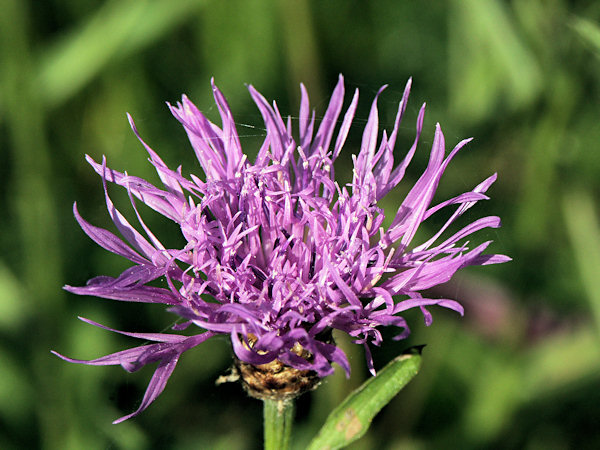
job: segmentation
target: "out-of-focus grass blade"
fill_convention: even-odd
[[[44,102],[51,107],[61,103],[77,92],[97,74],[101,71],[112,58],[126,56],[158,39],[179,23],[190,18],[190,12],[205,2],[201,0],[187,0],[133,1],[109,1],[80,27],[43,52],[39,64],[37,84]]]
[[[320,450],[324,449],[331,450],[341,448],[358,439],[365,434],[372,420],[379,411],[417,374],[421,364],[420,352],[423,347],[414,347],[409,353],[401,355],[393,360],[380,371],[376,377],[371,378],[349,396],[331,413],[318,434],[308,447],[311,450]]]
[[[497,112],[496,103],[500,102],[512,108],[522,108],[534,100],[540,91],[542,76],[535,54],[520,35],[509,6],[498,0],[461,0],[450,2],[448,19],[449,33],[449,84],[450,108],[464,121],[472,122],[491,117]],[[463,95],[468,91],[470,95]]]
[[[596,23],[584,18],[577,17],[572,20],[571,25],[576,32],[585,40],[594,47],[596,51],[598,56],[600,56],[600,26]]]
[[[3,260],[0,260],[0,330],[4,331],[17,329],[22,323],[29,313],[28,309],[31,304],[24,301],[23,289],[17,278],[7,266]]]
[[[596,322],[596,327],[600,331],[600,225],[597,220],[593,199],[589,192],[581,190],[571,192],[564,195],[562,205],[568,233],[572,244],[579,273],[590,302],[590,306]]]

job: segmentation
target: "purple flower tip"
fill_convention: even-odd
[[[142,179],[108,168],[104,157],[101,163],[85,157],[103,181],[108,212],[122,238],[83,220],[74,204],[74,215],[85,233],[104,249],[127,258],[134,264],[117,277],[98,276],[82,287],[65,286],[69,292],[131,302],[163,303],[187,322],[173,329],[177,331],[194,324],[203,331],[191,336],[165,333],[131,333],[114,330],[86,319],[92,325],[152,342],[89,361],[75,360],[56,354],[67,361],[96,365],[120,365],[130,372],[152,362],[158,364],[139,409],[115,422],[128,419],[146,408],[163,390],[181,354],[217,334],[229,334],[237,359],[254,366],[277,360],[297,369],[314,371],[321,377],[331,374],[335,362],[349,375],[350,367],[345,353],[326,337],[333,328],[344,331],[365,347],[368,368],[375,373],[369,345],[381,345],[381,327],[398,327],[398,340],[407,337],[410,329],[399,313],[410,308],[421,308],[428,326],[433,319],[426,307],[436,304],[463,314],[463,307],[454,300],[425,298],[419,292],[449,280],[457,270],[466,266],[500,263],[510,259],[504,255],[483,255],[489,241],[469,250],[464,238],[485,227],[500,227],[499,217],[477,219],[441,242],[440,237],[452,223],[485,196],[496,175],[492,175],[470,191],[433,206],[432,199],[448,163],[468,141],[462,141],[446,156],[444,136],[438,123],[428,165],[400,205],[389,227],[383,228],[384,212],[377,203],[401,181],[415,152],[423,124],[424,106],[418,115],[414,142],[399,164],[394,162],[394,149],[412,81],[408,80],[391,133],[379,133],[377,98],[373,101],[358,155],[353,158],[353,182],[341,187],[334,179],[334,162],[344,145],[356,112],[358,90],[343,115],[344,85],[341,75],[323,117],[316,121],[303,85],[297,130],[251,85],[248,89],[263,118],[267,135],[253,164],[242,150],[233,115],[221,91],[211,83],[222,126],[214,124],[186,97],[169,109],[184,127],[205,176],[183,176],[180,168],[172,171],[141,138],[129,114],[130,125],[146,149],[163,185],[159,188]],[[181,226],[182,248],[168,250],[144,223],[136,207],[138,200]],[[114,206],[106,190],[109,182],[126,188],[139,223],[135,228]],[[448,206],[455,209],[445,224],[425,242],[413,242],[420,224],[437,211]],[[167,280],[164,288],[148,284],[162,276]],[[311,357],[299,357],[298,345]]]

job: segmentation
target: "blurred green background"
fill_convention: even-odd
[[[163,103],[187,94],[209,117],[216,118],[209,83],[213,75],[231,104],[246,151],[253,155],[265,133],[244,84],[251,83],[286,114],[296,115],[301,80],[307,86],[318,115],[323,113],[339,72],[345,75],[347,92],[360,87],[361,101],[351,140],[335,168],[343,178],[356,147],[374,94],[383,83],[391,85],[380,99],[382,125],[389,130],[406,80],[413,75],[413,89],[397,151],[398,158],[410,146],[420,103],[428,101],[424,135],[407,180],[383,204],[391,215],[426,163],[436,121],[441,122],[449,148],[469,135],[476,138],[450,165],[439,189],[438,200],[466,191],[493,172],[500,173],[489,201],[470,210],[461,225],[489,213],[502,216],[503,229],[480,232],[473,241],[495,240],[491,250],[511,255],[515,261],[501,266],[466,270],[431,294],[455,297],[466,305],[465,318],[434,308],[434,326],[425,327],[419,311],[406,314],[414,334],[405,342],[388,341],[374,353],[378,368],[410,345],[427,343],[421,373],[376,419],[370,431],[353,449],[525,448],[530,449],[600,448],[600,204],[600,2],[545,0],[356,1],[48,0],[0,0],[0,356],[0,448],[62,449],[260,449],[262,406],[234,384],[213,385],[232,363],[227,339],[215,339],[184,355],[162,396],[143,415],[115,427],[110,422],[138,406],[153,368],[127,375],[120,367],[88,367],[64,363],[49,353],[51,348],[75,357],[92,358],[139,343],[78,322],[78,314],[122,330],[166,331],[176,318],[159,306],[127,304],[71,295],[61,290],[62,284],[80,285],[97,274],[117,275],[127,262],[97,247],[78,227],[70,211],[74,200],[91,223],[113,229],[104,207],[100,180],[83,159],[86,152],[97,160],[106,155],[111,167],[159,182],[129,127],[124,112],[131,112],[143,137],[173,168],[182,163],[185,173],[198,170],[184,132]],[[293,445],[303,448],[331,409],[367,376],[362,350],[340,337],[354,365],[350,381],[337,372],[316,391],[299,399]],[[167,245],[181,240],[173,225],[145,211],[145,219]],[[126,194],[114,188],[110,195],[127,212]],[[423,233],[432,233],[437,225],[432,220]]]

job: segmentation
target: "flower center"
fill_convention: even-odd
[[[278,400],[291,399],[316,388],[321,380],[315,371],[309,370],[300,370],[292,367],[278,360],[274,360],[268,363],[259,365],[254,365],[247,363],[235,358],[235,366],[239,374],[244,388],[250,396],[260,399],[269,399]],[[294,353],[306,359],[310,359],[312,355],[299,344],[296,344],[293,349]],[[250,346],[255,341],[249,336]]]

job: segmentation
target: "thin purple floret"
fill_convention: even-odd
[[[216,334],[229,334],[236,357],[254,366],[278,360],[297,369],[315,371],[321,378],[333,373],[332,363],[340,365],[349,377],[350,365],[344,352],[326,337],[332,329],[342,330],[364,347],[369,371],[376,375],[370,346],[382,344],[382,327],[398,328],[396,339],[405,339],[411,331],[400,313],[410,308],[421,308],[428,326],[433,319],[428,307],[436,305],[464,314],[462,306],[454,300],[425,298],[421,291],[448,281],[461,267],[509,262],[508,256],[484,253],[489,241],[470,249],[465,240],[477,230],[500,227],[499,217],[484,217],[466,225],[444,240],[440,239],[453,223],[479,201],[488,199],[486,193],[496,178],[494,174],[469,191],[436,205],[431,203],[447,165],[470,140],[461,141],[446,156],[445,139],[438,123],[428,165],[396,211],[389,227],[383,228],[384,212],[377,203],[401,182],[416,150],[423,123],[425,104],[419,111],[414,142],[400,163],[394,162],[394,150],[412,82],[408,81],[390,134],[380,133],[377,100],[386,86],[380,89],[374,100],[363,133],[360,151],[353,158],[353,176],[350,184],[341,187],[334,179],[334,162],[344,147],[358,104],[358,89],[343,115],[344,83],[341,75],[324,116],[317,122],[303,85],[296,139],[289,119],[284,120],[276,107],[250,85],[249,91],[263,119],[267,135],[253,164],[249,161],[241,145],[233,115],[222,92],[212,82],[212,90],[222,124],[214,124],[185,96],[169,109],[184,127],[204,175],[184,177],[181,167],[171,170],[141,138],[130,116],[131,127],[145,148],[163,186],[159,188],[144,180],[109,168],[104,157],[100,163],[85,157],[102,179],[108,212],[120,236],[84,221],[74,204],[74,215],[85,233],[100,246],[131,261],[133,265],[117,277],[99,276],[80,287],[64,286],[69,292],[129,302],[162,303],[186,321],[172,328],[178,332],[193,324],[201,331],[190,336],[173,333],[129,333],[115,330],[83,318],[89,324],[152,343],[91,360],[76,360],[55,353],[66,361],[94,365],[119,365],[132,372],[148,364],[159,364],[137,411],[114,421],[118,423],[144,411],[162,392],[181,355]],[[136,205],[141,202],[177,224],[181,230],[183,245],[176,249],[167,249],[145,224]],[[108,193],[109,182],[125,188],[140,226],[135,228],[115,206]],[[444,225],[426,241],[414,242],[418,228],[432,215],[447,208],[455,208]],[[295,349],[299,344],[311,357],[300,357]],[[162,288],[149,283],[164,279]]]

